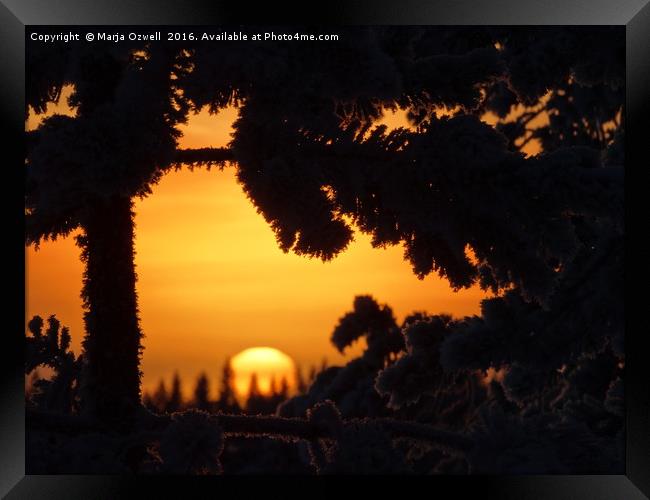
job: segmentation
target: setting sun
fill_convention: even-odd
[[[238,397],[244,397],[248,395],[252,375],[256,374],[259,391],[264,395],[271,395],[274,384],[276,389],[280,387],[281,381],[285,379],[290,390],[295,387],[295,363],[289,356],[277,349],[269,347],[252,347],[241,352],[232,358],[231,365],[234,372],[234,387]]]

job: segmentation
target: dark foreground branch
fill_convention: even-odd
[[[305,419],[260,415],[255,416],[243,415],[213,414],[215,421],[226,435],[250,437],[262,436],[296,440],[335,439],[330,428],[319,423]],[[449,451],[466,451],[473,447],[472,440],[460,434],[442,430],[422,424],[383,418],[376,419],[348,419],[343,421],[343,426],[362,426],[370,423],[380,426],[394,438],[411,438],[428,441]],[[61,415],[28,410],[26,414],[27,429],[39,429],[72,434],[82,432],[111,432],[111,430],[97,422],[77,416]],[[142,414],[138,427],[134,432],[149,441],[159,439],[172,420],[171,415],[157,415],[147,412]]]
[[[180,167],[181,165],[200,166],[225,166],[226,163],[234,160],[234,156],[231,149],[225,148],[200,148],[198,149],[181,149],[177,150],[172,166]]]

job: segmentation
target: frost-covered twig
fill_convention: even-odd
[[[224,434],[234,436],[265,436],[291,440],[304,439],[309,440],[335,438],[330,427],[320,422],[313,422],[306,419],[259,415],[258,416],[215,414],[214,419],[217,425],[222,429]],[[470,439],[457,433],[441,430],[428,425],[382,418],[375,419],[345,419],[342,426],[360,426],[371,423],[379,426],[393,437],[413,438],[428,441],[449,450],[466,451],[474,445]],[[27,411],[27,423],[29,428],[38,428],[67,433],[84,432],[99,432],[108,431],[107,427],[96,421],[77,416],[59,415],[45,412]],[[136,432],[145,431],[146,440],[157,440],[173,420],[171,415],[158,415],[150,414],[141,420]]]
[[[449,431],[441,430],[429,425],[405,421],[389,419],[378,419],[377,422],[394,437],[407,437],[427,441],[442,447],[448,451],[467,451],[475,445],[471,439],[459,433]]]
[[[200,166],[223,165],[227,162],[233,160],[233,155],[231,150],[227,148],[211,148],[190,149],[179,149],[177,150],[174,158],[173,165],[179,166],[183,164],[188,164],[192,166]]]

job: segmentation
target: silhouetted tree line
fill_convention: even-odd
[[[291,391],[286,377],[280,377],[279,382],[272,376],[269,394],[264,394],[259,387],[257,373],[252,373],[250,381],[247,396],[242,406],[239,402],[234,387],[234,374],[229,358],[225,363],[222,373],[218,397],[214,401],[210,397],[210,382],[206,373],[201,373],[197,378],[193,392],[193,397],[188,400],[183,399],[181,388],[182,384],[179,374],[175,373],[172,379],[171,388],[169,392],[163,379],[160,380],[156,389],[153,393],[144,392],[142,402],[146,408],[157,413],[172,413],[186,409],[193,408],[212,413],[244,413],[253,415],[262,414],[274,414],[279,405],[288,399]],[[296,369],[296,393],[301,394],[307,391],[309,385],[315,378],[318,372],[315,366],[311,367],[306,381],[299,365]]]
[[[29,354],[77,377],[75,407],[66,388],[49,413],[28,413],[28,468],[34,470],[207,473],[238,472],[226,464],[255,454],[230,452],[225,445],[247,439],[286,461],[284,470],[325,473],[623,473],[623,386],[624,374],[623,323],[624,31],[618,27],[499,28],[366,27],[342,29],[339,44],[192,44],[30,45],[27,60],[27,104],[40,114],[71,83],[76,117],[50,116],[28,138],[26,212],[28,245],[82,229],[86,334],[80,359],[65,356],[65,341],[47,341],[35,324],[28,339]],[[333,332],[332,343],[343,351],[355,338],[366,337],[368,349],[345,366],[324,369],[305,393],[282,404],[276,416],[213,414],[196,410],[157,415],[140,408],[140,342],[133,256],[133,196],[145,196],[166,171],[181,167],[224,166],[232,162],[245,192],[275,232],[280,249],[328,260],[344,250],[352,239],[352,224],[371,236],[374,247],[403,244],[406,258],[419,278],[436,272],[458,290],[476,283],[496,296],[483,301],[481,315],[461,318],[418,311],[398,324],[389,307],[360,296]],[[177,126],[206,105],[213,114],[233,103],[240,107],[232,142],[227,149],[177,150]],[[374,125],[385,109],[406,109],[413,128],[389,130]],[[531,139],[541,142],[543,153],[527,158],[520,150]],[[480,120],[486,111],[500,117],[496,128]],[[536,128],[530,124],[542,113],[550,123]],[[263,453],[253,462],[261,467],[273,461]],[[55,447],[44,445],[48,432],[57,436]],[[100,458],[88,459],[90,450],[102,450]],[[501,376],[487,381],[489,370]]]

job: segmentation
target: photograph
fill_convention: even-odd
[[[323,32],[307,28],[142,30],[95,28],[43,32],[34,26],[26,42],[26,360],[26,472],[30,474],[621,474],[624,470],[623,218],[625,39],[622,27],[349,27]]]

